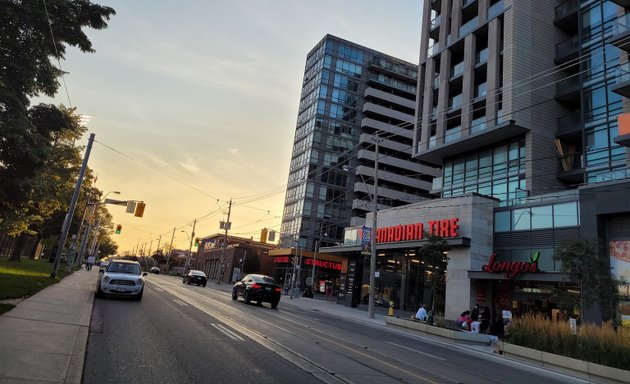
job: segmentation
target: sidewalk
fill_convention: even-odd
[[[85,352],[87,343],[93,303],[93,295],[96,284],[98,269],[89,270],[81,269],[23,301],[10,311],[0,317],[0,384],[17,383],[81,383]]]

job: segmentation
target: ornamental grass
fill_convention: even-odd
[[[579,327],[576,334],[572,333],[568,322],[550,320],[539,314],[527,314],[519,318],[514,319],[510,328],[510,343],[555,354],[626,370],[630,369],[630,329],[622,327],[615,330],[610,322],[602,325],[584,324]]]

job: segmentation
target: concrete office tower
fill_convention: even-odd
[[[363,224],[366,211],[371,210],[374,179],[375,149],[373,138],[374,133],[380,135],[379,176],[379,208],[392,207],[419,201],[427,197],[433,177],[439,174],[438,169],[411,158],[412,138],[418,66],[333,36],[327,35],[307,55],[301,98],[297,121],[281,230],[281,243],[287,247],[294,246],[297,238],[302,249],[314,250],[316,240],[321,240],[321,246],[333,245],[343,240],[344,227]]]
[[[583,184],[627,177],[626,149],[614,142],[617,132],[617,117],[622,109],[621,97],[612,91],[623,51],[608,44],[615,18],[625,15],[625,9],[612,1],[468,0],[424,0],[424,8],[419,73],[416,124],[414,140],[414,158],[443,166],[443,175],[434,182],[433,194],[445,197],[471,192],[494,196],[506,204],[518,201],[529,195],[545,194]]]

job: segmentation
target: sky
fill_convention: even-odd
[[[98,31],[84,29],[93,44],[94,53],[83,53],[70,47],[62,64],[67,93],[62,85],[54,99],[45,101],[77,107],[76,113],[91,116],[82,145],[86,144],[90,132],[96,135],[88,165],[97,175],[96,187],[105,193],[120,190],[120,195],[110,193],[108,198],[143,201],[147,204],[143,218],[134,217],[121,206],[108,205],[114,224],[122,224],[121,235],[112,234],[121,254],[143,248],[146,252],[169,245],[174,232],[173,248],[188,248],[193,221],[197,219],[195,238],[220,233],[219,222],[227,220],[228,201],[233,198],[230,235],[259,239],[261,228],[279,230],[304,70],[306,55],[327,33],[413,63],[418,63],[422,6],[422,0],[317,0],[259,0],[165,1],[93,0],[116,9],[107,29]]]

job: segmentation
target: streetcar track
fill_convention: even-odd
[[[272,351],[296,365],[304,369],[301,365],[283,353],[265,344],[265,342],[271,343],[311,366],[317,367],[338,382],[353,383],[338,376],[325,367],[313,362],[307,357],[260,332],[246,329],[238,323],[239,319],[233,315],[236,310],[233,305],[227,304],[218,300],[231,297],[229,293],[210,290],[199,291],[185,288],[164,280],[163,283],[171,286],[189,299],[195,301],[202,301],[204,306],[211,303],[214,307],[218,306],[232,313],[230,314],[217,311],[215,307],[213,311],[198,304],[189,303],[194,307],[214,317],[219,317],[226,322],[235,322],[240,332]],[[260,320],[269,326],[311,343],[315,343],[321,348],[331,353],[342,356],[369,369],[380,373],[389,378],[403,382],[405,380],[384,372],[353,357],[340,353],[316,340],[310,339],[302,335],[306,329],[318,332],[315,326],[307,325],[303,322],[313,322],[308,317],[309,311],[296,307],[298,314],[289,312],[274,313],[268,312],[266,314],[297,325],[288,325],[299,330],[299,334],[265,320]],[[520,366],[524,369],[536,370],[543,374],[552,374],[564,380],[572,380],[573,382],[592,383],[592,381],[587,380],[559,372],[547,370],[533,364],[526,362],[504,357],[497,360],[496,356],[480,354],[476,357],[504,364],[510,364]],[[326,336],[309,333],[311,337],[323,339],[345,349],[386,365],[395,370],[408,371],[393,364],[386,363],[374,357],[364,354],[361,350],[368,348],[354,343],[356,350],[338,343],[334,340],[326,340]],[[454,345],[428,337],[411,333],[413,337],[429,342],[435,342],[445,348],[460,352],[467,351],[464,345]],[[463,372],[470,377],[476,378],[486,383],[502,384],[503,380],[480,374],[473,370]],[[405,361],[398,360],[397,363],[405,364],[430,375],[434,375],[450,382],[459,383],[462,381],[446,377],[439,373],[421,368]],[[390,327],[382,327],[384,330],[398,334],[410,334]],[[457,366],[450,364],[447,359],[443,364],[457,371],[461,370]],[[424,381],[434,382],[413,373],[407,373]],[[328,315],[333,318],[348,322],[348,320],[334,315]],[[371,348],[370,352],[375,355],[380,355],[379,351]],[[177,297],[176,292],[164,289]],[[302,322],[293,320],[287,317],[294,317]],[[368,326],[379,328],[373,324],[364,324]],[[316,377],[321,380],[320,377],[307,370]],[[235,313],[246,315],[240,311]],[[248,311],[248,306],[242,306]],[[348,339],[342,342],[349,343]],[[252,309],[251,313],[256,313]]]

